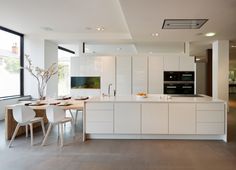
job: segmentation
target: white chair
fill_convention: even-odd
[[[66,117],[65,110],[64,111],[61,107],[53,105],[51,105],[46,108],[46,112],[47,118],[49,122],[49,126],[46,134],[42,143],[42,146],[44,146],[50,132],[53,125],[58,125],[58,130],[61,129],[60,131],[60,135],[61,147],[63,146],[63,124],[69,122],[71,122],[72,132],[73,132],[73,136],[75,136],[73,123],[73,119],[70,117]]]
[[[28,137],[28,125],[30,126],[31,142],[31,146],[33,146],[33,123],[41,122],[41,124],[44,136],[45,136],[45,130],[44,126],[43,117],[35,117],[36,114],[34,110],[27,106],[21,105],[17,105],[13,107],[13,116],[15,120],[17,123],[17,125],[14,132],[12,137],[9,143],[9,147],[11,147],[11,145],[16,136],[18,131],[21,125],[26,127],[26,137]]]

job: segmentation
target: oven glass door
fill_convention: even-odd
[[[194,94],[194,84],[182,84],[184,85],[180,85],[181,93],[182,94]]]
[[[183,81],[194,81],[194,72],[182,72],[180,78],[181,76],[180,80]]]
[[[164,87],[164,94],[179,94],[178,85],[169,84],[165,84]]]

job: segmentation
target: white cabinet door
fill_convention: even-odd
[[[132,58],[132,64],[133,64],[132,68],[133,78],[132,85],[133,85],[132,89],[132,93],[135,94],[139,92],[145,92],[147,93],[147,61],[147,57],[140,57],[136,56]]]
[[[164,71],[179,71],[179,56],[164,56]]]
[[[195,104],[189,103],[170,103],[169,106],[169,134],[195,134],[196,130],[196,117]]]
[[[102,63],[101,80],[101,95],[102,93],[107,94],[108,92],[108,88],[109,84],[112,84],[112,87],[110,92],[111,92],[112,95],[115,88],[116,88],[115,85],[115,57],[111,56],[102,56],[101,58],[100,56]]]
[[[125,57],[117,56],[116,59],[116,91],[117,95],[130,95],[132,93],[131,90],[131,80],[132,82],[131,73],[131,57]]]
[[[148,60],[149,70],[149,75],[148,82],[149,80],[148,86],[149,84],[148,93],[152,93],[163,94],[163,57],[157,56],[150,56]]]
[[[115,103],[114,108],[114,133],[119,134],[140,134],[141,128],[140,130],[141,112],[141,104],[135,103]]]
[[[179,71],[194,71],[195,69],[195,61],[194,57],[190,56],[180,56],[180,60]]]
[[[150,103],[146,104],[142,104],[142,134],[168,134],[168,104],[160,103]]]
[[[113,103],[86,103],[85,107],[86,109],[86,113],[85,117],[86,123],[85,122],[86,128],[86,133],[105,134],[103,133],[109,134],[113,133]]]

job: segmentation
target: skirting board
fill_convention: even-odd
[[[126,134],[128,135],[120,134],[115,134],[117,135],[111,134],[86,134],[86,139],[162,139],[179,140],[222,140],[225,142],[227,142],[227,135],[136,135]]]

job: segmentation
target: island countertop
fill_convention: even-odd
[[[93,97],[86,101],[87,102],[143,102],[149,102],[147,103],[154,102],[167,103],[184,102],[188,102],[192,103],[192,102],[196,103],[200,102],[198,103],[219,102],[224,102],[224,101],[219,99],[215,99],[209,96],[204,95],[200,95],[200,97],[185,97],[184,94],[182,98],[182,96],[175,96],[159,94],[148,94],[146,98],[137,97],[136,95],[117,96],[110,96]]]

